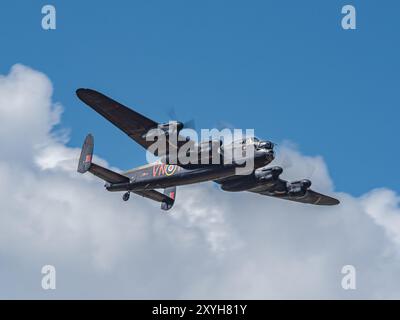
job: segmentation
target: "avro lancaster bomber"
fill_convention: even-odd
[[[244,163],[236,161],[225,162],[227,146],[220,140],[216,141],[212,140],[199,143],[195,145],[191,152],[202,149],[201,156],[209,153],[204,153],[204,149],[217,150],[217,156],[222,160],[217,163],[192,162],[184,163],[177,159],[171,160],[171,154],[179,152],[190,139],[179,137],[180,131],[185,127],[183,123],[175,121],[164,124],[156,122],[96,91],[89,89],[77,89],[77,96],[85,103],[124,132],[132,139],[149,151],[154,140],[148,138],[156,130],[165,134],[166,148],[162,151],[158,150],[151,152],[161,160],[122,173],[118,173],[98,165],[92,162],[94,139],[91,133],[87,136],[83,145],[78,166],[78,173],[84,173],[88,171],[106,182],[105,187],[108,191],[117,192],[124,192],[122,199],[128,201],[131,193],[142,196],[161,203],[161,209],[168,210],[173,207],[176,197],[176,186],[191,184],[208,181],[213,181],[219,184],[222,190],[234,192],[247,191],[277,198],[315,205],[335,205],[340,204],[338,200],[329,196],[321,194],[310,189],[311,181],[306,179],[292,182],[285,181],[279,177],[283,170],[280,166],[268,166],[274,159],[274,144],[269,141],[263,141],[253,137],[246,137],[238,141],[231,142],[242,150],[252,150],[245,157],[251,157],[253,167],[248,174],[238,174],[238,170]],[[171,132],[176,134],[179,139],[172,139]]]

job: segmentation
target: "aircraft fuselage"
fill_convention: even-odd
[[[123,174],[131,179],[129,183],[106,184],[107,191],[128,191],[154,189],[171,187],[221,179],[233,176],[235,176],[239,165],[233,164],[226,164],[206,165],[192,169],[185,168],[181,166],[162,163],[156,163],[143,167],[139,167],[123,173]],[[263,153],[254,157],[254,169],[265,166],[271,162],[274,158],[273,152],[268,153]]]

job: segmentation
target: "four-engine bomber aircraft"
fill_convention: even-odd
[[[233,143],[240,143],[244,149],[251,144],[253,152],[254,168],[249,175],[238,175],[236,170],[239,165],[235,162],[226,164],[223,160],[218,164],[171,164],[168,159],[168,154],[154,154],[161,157],[161,161],[136,168],[121,174],[102,167],[92,162],[94,143],[93,136],[89,134],[86,138],[82,148],[78,166],[78,173],[90,172],[106,182],[105,187],[108,191],[124,191],[123,200],[127,201],[132,193],[160,202],[163,210],[171,209],[176,198],[176,186],[191,184],[211,180],[221,185],[221,189],[227,191],[248,191],[277,198],[317,205],[334,205],[339,204],[338,200],[316,192],[310,189],[311,181],[305,179],[293,182],[288,182],[279,178],[283,168],[277,166],[271,167],[266,166],[274,159],[274,144],[268,141],[261,141],[254,137],[247,138]],[[81,100],[123,131],[131,138],[145,148],[148,149],[153,142],[146,140],[146,135],[153,129],[165,130],[167,146],[166,153],[174,148],[179,149],[183,142],[173,143],[169,141],[167,132],[171,123],[160,124],[136,112],[100,93],[90,89],[78,89],[76,93]],[[174,123],[179,133],[184,127],[183,123],[175,121]],[[220,149],[221,157],[223,157],[223,147],[221,142]],[[154,189],[165,189],[161,192]],[[210,139],[209,143],[214,143]]]

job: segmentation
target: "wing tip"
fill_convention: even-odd
[[[340,203],[340,201],[338,199],[327,196],[325,196],[319,200],[316,204],[330,206],[339,205]]]
[[[97,91],[92,89],[86,88],[79,88],[76,90],[76,94],[79,99],[86,104],[90,106],[98,99],[104,97],[104,95]]]
[[[91,91],[92,91],[91,89],[83,88],[78,88],[76,91],[76,96],[77,94],[78,98],[82,99],[85,95]]]
[[[340,203],[341,202],[337,199],[324,194],[319,193],[312,190],[308,190],[308,196],[309,200],[312,200],[309,203],[311,204],[325,206],[330,206],[339,205]]]
[[[328,205],[332,205],[331,206],[335,205],[339,205],[340,203],[341,202],[337,199],[333,198],[330,199],[332,200],[330,200]]]

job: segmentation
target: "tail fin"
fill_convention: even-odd
[[[80,173],[84,173],[88,171],[90,168],[92,164],[93,151],[94,147],[94,139],[92,135],[88,134],[84,142],[81,153],[80,157],[77,171]]]
[[[172,187],[170,187],[165,189],[164,191],[164,195],[168,197],[166,199],[162,201],[161,205],[161,209],[164,210],[168,210],[172,208],[174,204],[176,196],[176,186]]]
[[[80,157],[77,171],[80,173],[84,173],[88,171],[94,175],[110,183],[129,183],[129,178],[118,173],[108,169],[100,166],[92,162],[94,146],[94,139],[92,135],[88,134],[84,142],[81,153]]]

